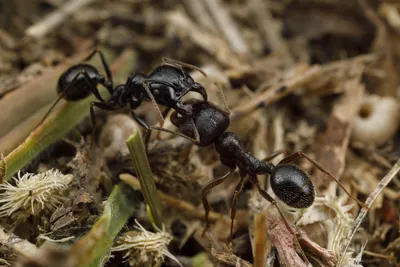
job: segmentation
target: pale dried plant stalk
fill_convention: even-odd
[[[338,198],[329,196],[319,197],[317,196],[312,206],[305,211],[297,222],[297,226],[303,226],[313,224],[318,222],[322,224],[326,231],[328,239],[327,242],[326,249],[334,253],[336,259],[338,259],[342,248],[346,240],[346,237],[354,222],[354,219],[349,212],[355,204],[345,205],[348,196],[344,195]],[[352,256],[352,252],[349,252],[344,256],[343,267],[363,267],[359,262],[359,259]]]
[[[38,174],[28,173],[21,176],[21,172],[18,172],[18,178],[14,177],[15,186],[8,182],[0,184],[0,188],[3,192],[0,195],[0,217],[9,216],[15,212],[21,210],[30,214],[35,215],[41,211],[53,211],[66,200],[64,193],[73,179],[72,174],[64,175],[58,170],[51,169],[49,170]]]
[[[167,247],[173,238],[164,228],[161,231],[159,228],[157,233],[153,233],[148,231],[135,220],[136,225],[135,228],[139,231],[129,231],[120,236],[117,242],[118,245],[112,248],[112,251],[122,251],[127,250],[127,251],[123,258],[129,258],[126,260],[130,266],[141,266],[147,263],[151,263],[151,266],[164,260],[164,255],[176,262],[181,266],[182,266],[175,256],[169,252]]]

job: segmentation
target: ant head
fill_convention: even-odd
[[[230,120],[228,116],[223,113],[213,105],[209,102],[202,101],[203,100],[191,99],[183,103],[183,107],[191,107],[192,111],[192,116],[179,116],[178,112],[176,111],[171,114],[171,123],[179,129],[179,131],[188,136],[195,138],[195,128],[199,135],[200,141],[198,145],[202,147],[208,146],[217,141],[220,137],[226,130],[229,126]],[[226,141],[230,142],[230,139]]]
[[[189,92],[196,92],[200,94],[203,98],[204,101],[208,101],[208,96],[204,86],[194,80],[190,75],[183,71],[180,72],[184,74],[183,75],[178,83],[175,83],[175,87],[176,85],[181,88],[182,88],[183,93],[182,96],[188,93]]]
[[[207,101],[207,94],[205,88],[200,84],[194,81],[194,79],[187,73],[181,69],[173,66],[167,65],[162,65],[149,75],[148,79],[151,90],[156,99],[160,99],[160,101],[168,102],[171,107],[186,94],[191,91],[201,94],[204,100]]]
[[[286,204],[291,207],[296,208],[306,208],[312,205],[314,201],[315,195],[314,187],[308,175],[301,169],[298,166],[290,164],[284,164],[280,165],[277,165],[273,170],[270,176],[270,181],[271,187],[275,194],[280,199]]]

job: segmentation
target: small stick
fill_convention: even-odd
[[[213,17],[221,31],[225,36],[229,43],[233,51],[234,51],[240,55],[244,55],[248,54],[248,48],[241,35],[233,20],[227,11],[225,7],[221,4],[219,0],[204,0],[204,1]]]
[[[211,32],[215,34],[219,33],[218,32],[210,15],[207,11],[203,1],[183,0],[184,4],[187,8],[189,12],[196,20],[199,25]]]
[[[283,56],[288,59],[293,60],[290,56],[289,48],[288,47],[287,42],[284,41],[281,35],[281,28],[277,21],[272,17],[270,9],[268,5],[268,1],[255,0],[250,1],[250,7],[255,17],[255,21],[263,37],[268,43],[270,47],[271,51],[280,53]]]
[[[253,265],[237,256],[227,249],[225,245],[220,242],[216,240],[215,236],[213,235],[209,232],[207,232],[206,235],[211,245],[211,254],[218,260],[229,265],[234,266],[248,267],[252,267]]]
[[[265,266],[268,250],[267,247],[267,226],[266,228],[267,220],[267,215],[264,213],[257,213],[254,217],[254,226],[255,232],[254,241],[254,266],[257,267],[261,267]]]
[[[309,67],[305,70],[301,70],[297,73],[290,79],[276,85],[270,89],[255,96],[250,100],[245,103],[234,109],[231,115],[232,118],[236,118],[240,116],[244,115],[250,112],[258,107],[266,105],[276,101],[293,92],[300,87],[308,83],[314,79],[321,74],[321,68],[318,64],[313,66]]]
[[[272,244],[276,249],[278,253],[278,258],[281,266],[287,266],[307,267],[308,265],[302,261],[301,257],[297,254],[293,235],[287,228],[283,220],[277,219],[272,216],[267,217],[268,223],[268,230]]]
[[[17,253],[28,257],[37,254],[39,250],[35,245],[24,239],[22,239],[12,233],[6,233],[4,229],[5,228],[0,227],[0,244],[6,248],[10,248]]]
[[[231,68],[236,68],[239,66],[243,65],[236,54],[232,51],[231,47],[226,43],[226,41],[219,36],[211,33],[200,28],[182,12],[176,11],[177,12],[172,12],[167,16],[167,20],[172,29],[177,32],[178,36],[185,39],[186,42],[192,42],[201,48],[216,59],[221,65]]]
[[[32,37],[38,39],[43,37],[50,32],[60,25],[72,14],[95,1],[96,0],[70,0],[61,7],[48,15],[43,19],[37,23],[29,27],[25,32],[26,36]]]

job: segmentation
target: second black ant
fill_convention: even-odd
[[[88,61],[97,53],[99,54],[106,73],[106,77],[100,74],[96,68],[92,65],[84,63],[74,65],[65,71],[60,77],[58,81],[57,91],[59,96],[42,120],[39,125],[44,121],[58,102],[62,99],[69,101],[77,101],[85,98],[92,94],[99,100],[91,102],[90,109],[93,131],[93,139],[95,133],[96,123],[94,111],[94,107],[109,111],[121,109],[128,105],[131,110],[131,117],[148,131],[159,128],[150,126],[135,114],[134,110],[139,107],[144,100],[148,100],[152,102],[155,109],[158,114],[160,124],[163,125],[164,119],[164,115],[160,111],[158,105],[167,107],[166,112],[173,109],[183,116],[188,117],[192,116],[192,106],[183,104],[181,98],[190,92],[198,92],[206,102],[208,97],[204,87],[199,83],[195,82],[193,78],[183,70],[184,67],[198,71],[207,76],[201,69],[189,64],[165,58],[163,60],[164,63],[156,68],[148,75],[141,73],[135,73],[129,76],[126,83],[118,85],[114,88],[113,83],[112,74],[103,54],[100,50],[95,50],[83,61]],[[105,101],[101,96],[97,86],[100,85],[104,86],[111,96],[109,101]]]

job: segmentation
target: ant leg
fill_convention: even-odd
[[[130,113],[132,117],[141,127],[145,129],[144,137],[144,141],[146,150],[147,153],[148,148],[149,140],[150,142],[151,132],[151,128],[146,122],[136,115],[134,111],[132,110],[131,109]]]
[[[269,161],[281,154],[285,154],[285,157],[288,153],[289,152],[285,149],[283,149],[275,151],[263,159],[261,160],[264,161]]]
[[[238,197],[240,193],[243,189],[244,184],[245,180],[245,176],[244,176],[240,178],[240,180],[235,189],[232,201],[231,209],[231,213],[230,218],[231,216],[231,221],[230,236],[229,241],[230,245],[232,243],[233,235],[233,231],[234,221],[236,214],[237,203]]]
[[[252,184],[255,185],[258,191],[262,197],[272,204],[276,208],[286,227],[293,236],[297,246],[299,248],[304,261],[308,264],[309,262],[304,252],[301,247],[296,234],[293,230],[289,225],[283,213],[280,209],[275,200],[264,190],[260,187],[256,176],[249,176],[250,179],[249,179]]]
[[[278,165],[292,162],[297,159],[297,158],[302,157],[306,158],[315,167],[326,175],[328,176],[336,182],[349,197],[356,201],[359,205],[368,210],[370,209],[362,202],[356,198],[351,195],[339,181],[337,178],[336,178],[329,172],[319,163],[316,161],[312,159],[304,153],[300,151],[292,154],[286,157],[280,161]]]
[[[106,102],[101,96],[99,91],[97,87],[92,81],[90,77],[87,73],[86,71],[82,71],[78,73],[77,76],[81,74],[83,75],[84,79],[88,85],[90,89],[94,95],[97,99],[104,103]]]
[[[153,130],[157,131],[161,131],[176,135],[184,138],[189,140],[190,141],[195,144],[198,145],[200,141],[200,136],[194,124],[193,120],[191,120],[192,125],[195,130],[195,139],[178,132],[164,128],[155,126],[150,126],[136,115],[133,111],[131,111],[131,115],[136,122],[147,131],[153,131]]]
[[[94,143],[95,139],[96,125],[96,121],[95,117],[94,108],[95,107],[105,110],[109,110],[110,111],[115,110],[115,108],[110,107],[104,103],[98,102],[91,102],[90,105],[90,112],[92,124],[92,144]]]
[[[147,80],[143,80],[142,83],[143,86],[146,91],[146,92],[150,99],[157,114],[159,118],[159,122],[161,126],[162,125],[164,124],[164,119],[159,107],[147,83]]]
[[[151,137],[151,131],[145,131],[144,135],[143,137],[145,146],[146,154],[148,153],[148,148]]]
[[[194,124],[193,120],[191,120],[195,133],[195,139],[186,135],[182,134],[182,133],[171,130],[168,129],[155,126],[151,126],[150,129],[153,130],[162,131],[167,132],[172,134],[177,135],[186,139],[187,139],[196,145],[198,145],[200,142],[200,136],[197,129]]]
[[[151,127],[143,120],[137,116],[133,110],[131,110],[130,113],[133,119],[143,128],[147,131],[151,131]]]
[[[175,67],[180,68],[183,73],[185,74],[183,71],[182,67],[185,67],[189,69],[195,70],[199,72],[205,77],[207,77],[207,74],[200,68],[196,66],[190,64],[175,60],[165,57],[163,57],[162,60],[163,64],[168,65]]]
[[[145,140],[146,148],[147,150],[148,143],[150,139],[151,131],[153,131],[153,130],[166,132],[183,137],[190,140],[190,141],[195,143],[196,145],[199,141],[199,139],[193,139],[189,137],[178,132],[177,132],[167,129],[161,127],[153,126],[149,126],[145,121],[140,118],[132,111],[130,113],[133,119],[142,127],[146,130],[145,136]]]
[[[168,107],[162,112],[162,117],[165,118],[166,118],[171,109],[172,108]],[[159,140],[161,140],[160,134],[162,133],[159,131],[158,130],[156,137]],[[166,121],[163,121],[163,125],[162,123],[160,126],[162,129],[164,125],[163,126],[164,122]]]
[[[110,82],[105,86],[109,91],[111,93],[112,93],[113,81],[112,74],[108,64],[104,56],[103,52],[99,49],[98,48],[94,50],[84,59],[84,61],[88,61],[97,53],[99,54],[104,68],[105,69],[107,80]]]
[[[205,212],[206,227],[205,228],[203,231],[202,235],[203,237],[206,231],[209,227],[209,218],[210,206],[208,201],[206,197],[207,193],[212,189],[220,184],[228,178],[229,176],[234,170],[231,169],[230,171],[221,177],[218,178],[211,181],[203,188],[202,193],[202,199],[203,205]]]

